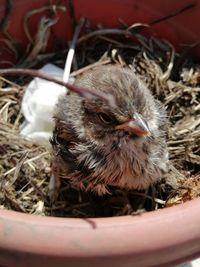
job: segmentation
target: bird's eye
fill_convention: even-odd
[[[103,112],[99,113],[98,112],[98,116],[100,120],[106,124],[110,124],[113,123],[114,119],[110,116],[105,113],[101,113]]]

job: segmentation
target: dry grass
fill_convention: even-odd
[[[120,37],[114,39],[108,35],[98,34],[92,34],[90,38],[82,38],[77,50],[75,57],[74,69],[71,75],[75,77],[97,65],[114,64],[130,67],[146,82],[154,94],[167,108],[169,119],[168,135],[167,139],[171,165],[170,171],[163,179],[161,183],[145,192],[132,191],[127,192],[116,188],[111,188],[112,195],[98,197],[92,194],[77,191],[69,186],[68,181],[63,181],[58,200],[55,204],[51,205],[47,196],[51,159],[50,151],[21,138],[19,134],[19,128],[23,118],[20,112],[20,105],[24,89],[21,85],[17,79],[18,85],[1,77],[0,104],[0,207],[35,214],[72,217],[85,217],[116,216],[130,214],[157,209],[178,204],[200,196],[200,174],[199,170],[200,158],[200,68],[187,57],[183,58],[176,53],[172,45],[165,41],[152,38],[148,39],[140,34],[129,31],[133,38],[126,40]],[[64,62],[54,55],[54,63],[64,66]],[[9,89],[3,90],[5,86]]]

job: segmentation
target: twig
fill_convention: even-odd
[[[137,46],[138,45],[133,45],[125,44],[121,42],[115,40],[111,38],[103,36],[99,36],[99,39],[104,40],[115,45],[117,46],[115,47],[124,48],[131,49],[137,51],[141,51],[141,47]]]
[[[167,69],[164,73],[160,78],[162,80],[166,80],[170,77],[172,69],[173,69],[175,56],[175,51],[174,47],[169,43],[170,42],[164,41],[167,42],[168,46],[171,48],[171,52],[170,61],[168,65]]]
[[[0,75],[28,75],[33,77],[37,77],[48,81],[53,82],[57,84],[65,87],[71,91],[72,91],[78,94],[83,97],[88,98],[96,98],[104,101],[108,103],[110,106],[115,107],[116,107],[115,100],[113,96],[112,95],[101,92],[99,92],[93,89],[89,88],[85,88],[69,84],[45,74],[42,72],[37,70],[31,69],[18,69],[12,68],[14,69],[0,69]]]
[[[63,80],[64,82],[68,82],[70,74],[71,67],[74,56],[76,43],[81,30],[85,22],[85,18],[82,17],[79,22],[77,26],[76,27],[74,35],[68,52],[65,64],[64,72],[63,76]]]
[[[57,23],[57,19],[53,20],[49,18],[43,17],[42,17],[40,21],[33,45],[33,46],[30,52],[22,64],[24,66],[28,63],[33,62],[33,61],[42,50],[45,49],[49,39],[50,32],[50,28]]]
[[[8,110],[10,105],[17,102],[14,102],[16,101],[10,100],[0,109],[0,116],[3,121],[7,122],[8,120]]]
[[[76,23],[76,18],[74,4],[73,0],[69,0],[67,2],[68,6],[66,7],[68,7],[70,18],[71,23],[72,21],[72,26],[74,30]]]
[[[94,68],[98,66],[105,65],[111,63],[111,59],[106,59],[103,61],[98,61],[89,65],[86,66],[78,70],[74,71],[70,74],[70,77],[74,77],[84,72]]]
[[[11,86],[13,86],[10,88],[2,88],[4,89],[0,88],[0,92],[1,90],[5,92],[7,91],[5,90],[9,90],[9,91],[13,90],[13,87],[15,88],[19,88],[18,89],[23,87],[13,82],[8,80],[1,76],[0,79],[0,81],[2,81],[10,85]]]
[[[42,157],[48,154],[48,152],[43,152],[43,153],[36,156],[32,158],[28,159],[24,161],[23,161],[22,165],[26,164],[33,161],[37,160]],[[6,176],[11,173],[17,169],[17,165],[16,167],[14,167],[6,172],[5,174],[4,172],[4,176]]]
[[[8,27],[10,17],[12,13],[13,4],[13,0],[7,0],[4,2],[6,3],[2,5],[2,7],[5,6],[4,10],[5,9],[4,15],[0,22],[0,31],[3,32],[7,30],[7,25]]]
[[[55,12],[58,10],[64,11],[64,12],[66,11],[66,7],[64,6],[59,6],[53,5],[51,6],[46,6],[36,9],[32,10],[25,15],[24,18],[23,24],[24,28],[24,31],[27,37],[31,44],[32,42],[33,44],[34,40],[32,38],[28,28],[28,19],[32,16],[37,14],[42,13],[49,10]]]
[[[126,29],[128,31],[133,30],[134,28],[134,30],[141,27],[149,27],[149,25],[145,23],[135,23],[133,24]]]
[[[154,25],[163,21],[165,21],[176,16],[181,14],[186,11],[195,7],[196,5],[196,3],[191,3],[180,9],[175,11],[172,13],[168,15],[155,20],[149,23],[150,27],[152,25]]]
[[[48,204],[47,198],[45,194],[41,189],[40,186],[39,186],[28,176],[26,176],[26,177],[28,181],[28,183],[29,181],[32,187],[33,187],[36,192],[41,198],[45,204]]]
[[[15,168],[13,177],[12,182],[12,184],[14,184],[18,178],[21,168],[25,162],[27,157],[28,157],[29,152],[27,152],[23,154],[19,160]]]
[[[132,34],[131,31],[118,29],[99,29],[101,30],[97,30],[89,33],[84,36],[82,36],[82,37],[78,39],[77,44],[79,44],[93,37],[101,35],[107,35],[111,34],[118,35],[123,35],[127,37],[129,37],[133,36],[133,32]]]
[[[15,44],[9,39],[8,39],[2,38],[4,39],[0,39],[0,41],[2,41],[5,45],[5,50],[8,50],[11,54],[12,52],[12,55],[16,58],[18,58],[18,52]]]

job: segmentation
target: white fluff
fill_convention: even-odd
[[[39,78],[34,78],[27,87],[24,96],[23,95],[21,110],[25,118],[25,121],[21,127],[21,135],[27,138],[32,140],[37,143],[44,145],[49,145],[49,138],[51,137],[53,128],[54,127],[53,116],[54,108],[58,100],[59,96],[66,94],[66,88],[52,82],[47,81]],[[62,80],[63,76],[63,70],[52,64],[48,64],[39,70],[58,79]]]

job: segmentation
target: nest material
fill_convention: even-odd
[[[78,47],[76,55],[77,69],[70,75],[75,77],[97,65],[114,64],[130,67],[140,76],[152,91],[156,98],[160,99],[167,109],[169,118],[168,134],[167,139],[171,165],[169,172],[160,183],[146,191],[126,191],[111,187],[110,190],[112,194],[100,198],[90,193],[81,192],[72,188],[66,180],[62,181],[61,190],[57,202],[51,205],[47,195],[50,176],[51,153],[46,148],[38,146],[29,141],[23,139],[19,134],[19,125],[24,120],[19,110],[24,88],[5,80],[1,78],[2,86],[9,85],[8,89],[0,89],[0,207],[25,212],[46,215],[73,217],[85,217],[116,216],[137,213],[175,205],[200,196],[200,174],[199,170],[200,158],[200,68],[188,59],[180,60],[182,56],[176,54],[172,45],[165,41],[153,38],[147,39],[143,35],[135,34],[136,42],[130,41],[124,44],[124,40],[117,40],[101,35],[92,38]],[[59,64],[65,63],[59,60]],[[55,63],[58,63],[55,56]]]

